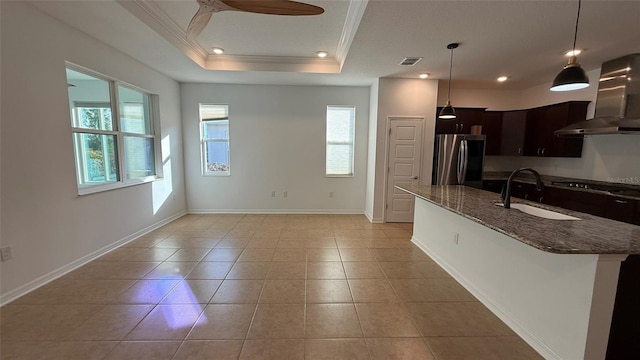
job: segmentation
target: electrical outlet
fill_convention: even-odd
[[[334,192],[329,192],[329,198],[333,198],[334,196]]]
[[[285,199],[288,195],[288,192],[286,191],[283,192],[283,196]]]
[[[272,191],[271,196],[271,197],[275,198],[276,196],[276,191]]]
[[[8,246],[0,248],[0,260],[2,261],[6,261],[11,259],[12,257],[12,251],[10,246]]]
[[[454,244],[457,245],[458,245],[459,241],[459,234],[457,233],[455,233],[453,239]]]

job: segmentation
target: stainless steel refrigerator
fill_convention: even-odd
[[[436,136],[435,141],[432,184],[437,185],[445,185],[450,184],[474,186],[472,187],[482,188],[482,175],[485,151],[486,139],[485,135],[453,134],[442,134]]]

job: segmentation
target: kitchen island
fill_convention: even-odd
[[[514,209],[505,209],[494,204],[500,201],[498,194],[462,186],[398,186],[398,188],[416,196],[415,206],[413,242],[438,263],[542,355],[549,359],[604,359],[606,350],[620,264],[628,254],[640,254],[640,227],[576,212],[536,204],[513,198],[512,203],[526,203],[576,217],[581,220],[549,220],[526,214]]]

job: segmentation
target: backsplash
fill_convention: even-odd
[[[521,167],[532,167],[542,174],[556,176],[640,185],[640,135],[621,135],[602,135],[585,137],[582,158],[503,157],[488,156],[485,161],[485,171],[509,171]]]

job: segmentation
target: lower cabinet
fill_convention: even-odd
[[[640,352],[640,312],[640,272],[640,255],[630,255],[626,260],[621,263],[616,296],[610,331],[606,357],[607,360],[630,359],[635,359]]]

